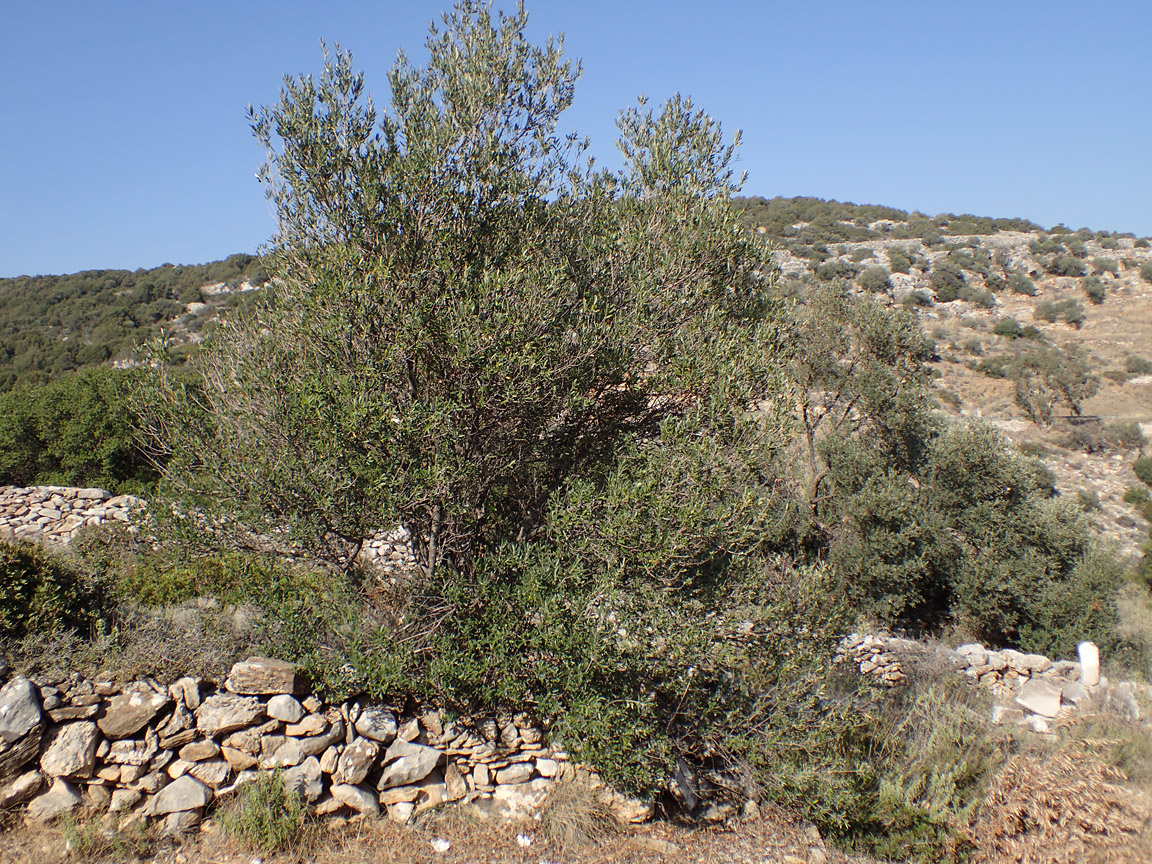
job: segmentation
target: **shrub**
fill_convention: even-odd
[[[986,277],[984,285],[986,290],[995,293],[1000,293],[1008,288],[1008,282],[1001,276],[997,274],[991,274]]]
[[[861,289],[871,293],[877,293],[888,292],[891,288],[888,271],[882,267],[868,267],[857,279],[857,283]]]
[[[1127,355],[1125,362],[1125,368],[1128,373],[1139,376],[1152,374],[1152,362],[1146,358],[1138,355]]]
[[[1129,450],[1141,448],[1147,443],[1140,424],[1132,419],[1125,421],[1116,421],[1107,425],[1106,430],[1109,438],[1118,447]]]
[[[1033,314],[1036,319],[1052,322],[1056,320],[1059,314],[1055,302],[1046,300],[1037,303],[1033,310]]]
[[[1152,495],[1146,487],[1128,487],[1123,494],[1122,500],[1127,503],[1139,508],[1152,501]]]
[[[1082,286],[1086,296],[1091,303],[1095,305],[1101,304],[1105,301],[1106,292],[1104,284],[1097,277],[1089,277],[1083,280]]]
[[[281,851],[300,838],[304,826],[305,810],[298,793],[286,791],[281,772],[261,772],[255,779],[241,786],[237,792],[236,798],[220,811],[219,818],[224,831],[249,849],[269,853]]]
[[[1008,317],[999,319],[993,327],[994,334],[1011,339],[1018,338],[1022,332],[1021,324],[1013,318]]]
[[[1140,277],[1146,282],[1152,283],[1152,261],[1147,261],[1140,265],[1139,272]]]
[[[891,272],[904,274],[909,273],[912,264],[912,260],[908,255],[906,250],[898,247],[889,247],[888,251],[889,267]]]
[[[1046,268],[1048,272],[1058,276],[1071,277],[1079,277],[1084,276],[1086,272],[1086,268],[1083,262],[1077,258],[1071,255],[1061,255],[1052,259],[1048,264]]]
[[[959,299],[977,306],[984,308],[994,308],[996,305],[996,299],[992,293],[972,288],[971,286],[965,285],[959,292]]]
[[[1026,296],[1035,296],[1037,292],[1037,288],[1035,284],[1027,275],[1020,273],[1012,273],[1008,279],[1008,286],[1013,293]]]
[[[60,553],[53,553],[38,545],[0,541],[0,630],[11,636],[18,636],[30,631],[49,633],[64,629],[78,630],[82,633],[95,632],[103,626],[110,612],[111,594],[101,575],[87,570],[77,558]]]
[[[853,279],[858,271],[856,267],[842,259],[836,258],[820,264],[815,271],[817,278],[823,281],[848,280]]]
[[[952,262],[945,260],[938,263],[933,269],[930,280],[931,285],[939,302],[950,302],[956,300],[960,291],[966,285],[962,271]]]
[[[1139,238],[1134,241],[1134,248],[1149,248],[1150,244],[1148,240],[1144,238]]]
[[[1102,275],[1109,272],[1118,277],[1120,270],[1118,262],[1113,258],[1103,258],[1099,257],[1092,260],[1093,275]]]
[[[1139,480],[1152,487],[1152,456],[1141,456],[1134,461],[1133,466],[1133,471]]]
[[[849,257],[851,261],[858,263],[867,259],[873,258],[874,254],[872,249],[868,247],[857,247],[859,248],[853,249]]]

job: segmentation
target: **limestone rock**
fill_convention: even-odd
[[[468,791],[466,782],[461,772],[455,763],[447,766],[444,773],[447,799],[451,801],[455,801],[465,797]]]
[[[116,813],[131,809],[141,800],[143,794],[140,790],[125,788],[118,788],[113,791],[109,808],[109,813]]]
[[[473,802],[473,806],[483,815],[499,818],[514,819],[530,818],[539,810],[553,785],[552,781],[541,778],[523,783],[505,786],[497,786],[489,799],[480,798]]]
[[[184,775],[166,786],[161,790],[152,803],[151,812],[156,815],[195,810],[205,807],[212,801],[213,793],[207,785],[189,775]]]
[[[498,769],[495,773],[495,780],[497,784],[517,784],[526,782],[531,778],[534,773],[534,767],[532,763],[527,762],[525,763],[515,763],[504,768]]]
[[[216,694],[205,699],[195,713],[197,727],[203,734],[211,736],[239,730],[251,725],[265,715],[264,705],[255,697],[226,694]]]
[[[1022,684],[1015,701],[1024,708],[1036,714],[1049,718],[1055,718],[1059,712],[1061,703],[1061,689],[1052,684],[1039,679],[1029,679]]]
[[[261,756],[258,763],[263,770],[272,770],[278,768],[292,767],[300,764],[305,758],[301,745],[296,739],[278,735],[271,735],[262,737]]]
[[[190,764],[187,773],[214,789],[221,787],[225,784],[232,772],[232,767],[224,758],[214,758]]]
[[[89,721],[80,721],[57,727],[51,731],[48,738],[49,742],[41,758],[40,765],[45,774],[52,777],[91,777],[94,771],[96,747],[99,734],[96,724]]]
[[[374,741],[364,738],[358,738],[344,750],[339,759],[336,770],[333,774],[333,783],[345,785],[357,785],[363,781],[371,769],[379,752],[379,745]]]
[[[34,770],[26,772],[0,788],[0,811],[25,803],[39,793],[44,783],[44,776],[38,771]]]
[[[334,784],[330,790],[333,798],[348,806],[359,813],[369,813],[373,815],[379,815],[379,804],[377,796],[372,792],[360,786],[348,784]]]
[[[299,701],[289,694],[279,694],[272,697],[269,701],[266,708],[267,715],[271,718],[278,719],[290,724],[297,723],[304,715],[304,711]]]
[[[442,756],[441,752],[433,748],[396,739],[385,753],[385,768],[377,787],[382,790],[395,786],[412,784],[427,777],[438,764]]]
[[[261,657],[253,657],[237,663],[233,666],[225,684],[226,689],[236,694],[253,695],[292,694],[297,690],[298,680],[294,665],[285,661]]]
[[[143,740],[123,740],[112,742],[105,761],[111,764],[138,766],[142,766],[148,763],[158,752],[158,741],[154,732]]]
[[[223,758],[229,763],[236,772],[240,772],[257,766],[259,760],[257,757],[241,750],[227,746],[223,746],[221,750]]]
[[[306,738],[298,739],[302,750],[305,756],[319,755],[324,752],[330,747],[344,741],[345,735],[345,726],[343,720],[336,719],[326,733]]]
[[[180,748],[178,754],[180,759],[190,762],[196,762],[217,757],[220,753],[220,747],[214,742],[208,739],[204,739],[186,744]]]
[[[286,769],[282,775],[284,789],[290,792],[297,791],[306,802],[313,803],[318,801],[323,793],[323,777],[319,760],[313,756],[305,760],[297,766]]]
[[[309,737],[322,734],[329,729],[329,722],[324,716],[315,714],[306,715],[298,722],[287,724],[284,730],[285,734],[294,737]]]
[[[163,833],[168,836],[183,834],[197,827],[201,821],[203,813],[199,810],[189,810],[169,813],[164,821]]]
[[[41,723],[42,716],[39,695],[35,686],[28,678],[17,676],[10,680],[0,691],[0,745],[9,745],[21,739]]]
[[[169,697],[149,690],[125,693],[112,697],[106,708],[104,715],[97,722],[101,731],[109,740],[117,740],[131,737],[150,722],[170,702]]]
[[[394,713],[382,706],[368,706],[361,711],[354,724],[355,730],[363,736],[387,745],[397,734],[397,721]]]
[[[19,773],[24,766],[35,760],[40,751],[40,747],[43,727],[37,723],[26,735],[11,744],[0,742],[0,781],[5,780]]]
[[[82,798],[77,788],[72,784],[64,780],[56,779],[48,791],[32,800],[27,806],[26,815],[31,822],[47,822],[71,811],[82,804]]]

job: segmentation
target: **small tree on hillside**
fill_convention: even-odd
[[[573,475],[597,470],[628,436],[655,435],[664,419],[689,415],[727,439],[770,434],[742,420],[749,402],[771,395],[779,351],[766,289],[774,271],[765,244],[741,229],[727,202],[742,181],[731,170],[735,143],[726,143],[716,122],[679,95],[654,112],[641,105],[622,114],[619,123],[625,168],[617,174],[593,169],[584,139],[559,133],[559,117],[571,102],[580,66],[562,58],[560,40],[536,47],[525,40],[526,13],[494,18],[484,5],[466,0],[430,32],[427,66],[414,67],[402,52],[390,74],[391,106],[381,111],[369,98],[348,54],[336,48],[319,78],[286,79],[278,104],[251,112],[253,131],[269,152],[263,173],[280,225],[266,266],[273,277],[266,301],[250,315],[227,320],[194,363],[202,384],[194,400],[158,367],[144,401],[152,447],[169,462],[171,488],[204,509],[225,511],[234,541],[289,530],[294,541],[330,561],[351,561],[371,530],[399,521],[410,527],[427,575],[442,566],[465,573],[484,549],[532,537],[547,518],[549,497]]]

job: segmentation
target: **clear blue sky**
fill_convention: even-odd
[[[642,92],[657,101],[677,91],[689,94],[729,129],[744,129],[741,165],[749,174],[746,194],[816,196],[935,212],[966,212],[1152,235],[1152,1],[1036,2],[1029,0],[841,0],[837,2],[663,2],[529,0],[533,38],[564,31],[567,52],[586,67],[566,124],[590,135],[602,162],[613,163],[614,118]],[[428,22],[449,5],[448,0],[393,2],[273,0],[43,0],[5,3],[0,28],[0,276],[204,262],[258,247],[275,229],[255,173],[264,157],[244,122],[246,105],[273,102],[284,74],[320,71],[322,37],[351,49],[378,104],[387,101],[386,72],[400,46],[419,60]]]

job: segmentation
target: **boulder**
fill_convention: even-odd
[[[217,757],[220,753],[220,747],[214,742],[209,739],[198,740],[186,744],[179,749],[179,758],[188,762],[196,762]]]
[[[104,735],[111,740],[129,738],[147,725],[158,713],[170,703],[168,696],[148,690],[121,694],[111,698],[103,715],[97,722]]]
[[[37,724],[23,737],[10,744],[0,742],[0,781],[5,780],[19,773],[24,766],[35,760],[40,751],[40,746],[43,726]]]
[[[1061,704],[1061,689],[1048,682],[1038,679],[1030,679],[1023,682],[1017,695],[1015,701],[1027,710],[1047,718],[1055,718],[1059,712]]]
[[[307,759],[299,765],[285,770],[282,775],[282,779],[285,790],[298,793],[306,802],[313,803],[318,801],[323,793],[323,777],[318,759],[314,756]]]
[[[433,748],[396,739],[385,753],[385,768],[377,787],[382,790],[395,786],[408,785],[424,779],[430,774],[440,761],[444,754]]]
[[[517,784],[526,782],[531,779],[534,773],[534,767],[532,763],[528,762],[523,762],[510,765],[495,772],[495,781],[498,785],[509,784]]]
[[[163,787],[153,801],[150,809],[152,814],[157,815],[197,810],[206,806],[212,801],[213,793],[209,787],[190,775],[185,775]]]
[[[261,755],[259,759],[259,767],[265,770],[292,767],[300,764],[305,758],[302,747],[296,739],[278,735],[263,736],[261,743]]]
[[[9,745],[23,738],[42,722],[41,705],[37,688],[28,678],[17,676],[10,680],[0,691],[0,746]]]
[[[272,697],[269,701],[266,708],[267,715],[271,718],[280,720],[290,724],[298,723],[304,715],[304,710],[299,701],[289,694],[279,694]]]
[[[225,784],[232,772],[231,764],[222,758],[213,758],[191,764],[187,770],[188,774],[214,789],[221,787]]]
[[[225,688],[235,694],[252,695],[292,694],[297,691],[299,682],[294,665],[285,661],[261,657],[254,657],[235,663],[225,683]]]
[[[53,777],[91,777],[95,766],[96,750],[99,734],[96,724],[89,721],[79,721],[57,727],[49,733],[47,746],[40,760],[40,767],[46,775]]]
[[[363,736],[387,745],[396,737],[398,726],[394,713],[382,706],[368,706],[361,711],[354,724],[355,730]]]
[[[76,786],[62,779],[56,779],[48,791],[32,800],[27,806],[26,815],[29,820],[35,822],[47,822],[75,809],[81,805],[83,799]]]
[[[26,772],[0,788],[0,811],[25,803],[39,793],[44,783],[44,776],[38,771],[34,770]]]
[[[143,794],[140,790],[125,788],[117,788],[112,793],[109,809],[109,813],[116,813],[131,809],[141,800]]]
[[[360,813],[369,813],[373,815],[379,815],[379,802],[377,796],[371,791],[357,785],[345,784],[335,784],[330,788],[333,798]]]
[[[339,759],[336,770],[333,775],[333,784],[356,785],[364,780],[374,764],[379,751],[379,745],[374,741],[364,738],[358,738],[344,750]]]
[[[154,734],[143,740],[123,740],[112,742],[105,760],[106,762],[123,766],[142,766],[148,763],[158,753],[158,743]]]
[[[326,751],[329,747],[343,742],[345,737],[345,726],[343,720],[335,719],[327,732],[310,737],[298,739],[302,750],[305,756],[318,756]]]
[[[520,819],[533,817],[542,805],[553,785],[552,781],[541,778],[523,783],[496,787],[490,798],[481,798],[473,802],[473,807],[483,815],[492,817],[510,819]]]
[[[264,717],[266,707],[255,697],[226,694],[216,694],[205,699],[195,713],[197,728],[205,735],[212,736],[242,729]]]
[[[284,730],[285,734],[294,737],[310,737],[324,733],[329,727],[329,721],[324,716],[315,714],[306,715],[298,722],[287,724]]]

